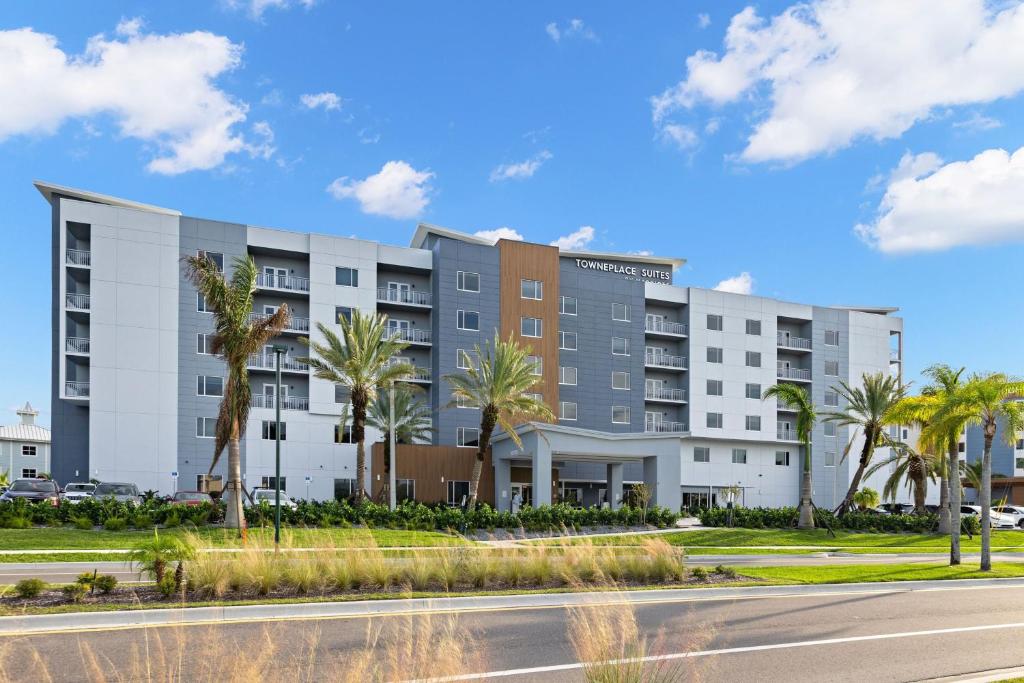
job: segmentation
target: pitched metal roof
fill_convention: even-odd
[[[19,442],[35,442],[50,443],[51,439],[50,429],[37,425],[15,424],[17,425],[0,426],[0,440]]]

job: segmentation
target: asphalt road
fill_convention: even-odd
[[[880,586],[877,593],[845,594],[840,586],[832,594],[676,601],[637,605],[632,609],[653,654],[696,654],[664,665],[678,666],[687,677],[710,681],[914,681],[1024,665],[1024,587],[1001,586],[907,591],[897,586]],[[409,616],[354,618],[127,629],[0,638],[0,668],[8,680],[216,680],[344,680],[353,659],[366,650],[367,632],[395,633],[432,656],[448,617],[434,616],[436,631],[407,633]],[[458,616],[457,626],[476,637],[466,640],[468,673],[481,673],[480,680],[542,681],[583,680],[567,635],[569,621],[620,607],[597,605],[573,613],[558,607],[468,612]],[[379,647],[372,655],[384,659],[390,654]]]

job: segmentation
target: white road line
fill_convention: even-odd
[[[453,681],[463,681],[546,673],[581,669],[592,664],[617,664],[650,663],[682,659],[742,653],[869,641],[928,636],[1007,629],[1024,628],[1024,622],[987,625],[869,635],[793,642],[676,653],[591,663],[572,663],[468,674],[428,679],[416,683],[439,683]]]

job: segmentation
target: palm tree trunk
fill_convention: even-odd
[[[471,477],[469,497],[467,503],[467,512],[474,511],[478,496],[478,489],[486,453],[497,418],[497,412],[491,404],[482,411],[481,425],[477,451]]]
[[[800,498],[800,504],[798,525],[798,529],[813,529],[815,526],[812,503],[811,501],[812,495],[811,447],[809,442],[805,442],[804,448],[803,469],[801,477]]]
[[[951,518],[950,505],[950,480],[946,472],[942,472],[939,483],[940,491],[938,528],[939,534],[946,534],[950,533]]]
[[[924,514],[926,501],[927,487],[927,477],[924,462],[914,475],[916,480],[914,484],[914,510],[915,514]]]
[[[365,481],[366,477],[365,436],[366,406],[366,397],[364,393],[358,390],[352,390],[351,397],[353,414],[352,433],[352,438],[356,443],[356,474],[357,482],[355,498],[356,504],[362,503],[366,497]]]
[[[241,484],[240,441],[237,435],[238,431],[237,426],[233,430],[233,435],[228,444],[228,467],[227,500],[225,519],[225,527],[240,530],[244,528],[244,514],[242,506]]]
[[[869,430],[865,431],[863,447],[856,471],[851,481],[850,486],[843,500],[834,512],[839,516],[853,507],[853,495],[859,490],[861,481],[865,470],[873,452],[875,438],[874,433]]]
[[[979,494],[979,503],[981,507],[981,557],[980,570],[985,571],[991,571],[991,521],[990,517],[991,495],[991,447],[995,429],[994,423],[990,434],[986,425],[982,466],[981,490]]]
[[[948,472],[947,479],[949,486],[950,538],[950,566],[961,564],[960,543],[961,517],[960,513],[961,501],[961,479],[959,471],[959,458],[958,443],[956,439],[951,437],[949,443],[948,464]]]

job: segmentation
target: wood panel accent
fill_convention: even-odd
[[[507,240],[498,240],[500,259],[500,331],[502,338],[507,339],[510,334],[523,345],[531,347],[531,354],[542,358],[543,367],[541,380],[536,387],[557,418],[558,410],[558,384],[559,362],[558,341],[559,319],[559,276],[560,270],[559,251],[557,247]],[[543,300],[523,299],[521,295],[521,283],[522,279],[536,280],[543,283]],[[542,322],[542,337],[538,339],[521,335],[521,320],[523,316],[539,318]]]
[[[415,497],[417,501],[426,503],[447,502],[447,484],[449,480],[470,481],[477,449],[452,446],[412,445],[398,444],[396,455],[396,478],[415,480]],[[385,483],[384,444],[378,441],[371,447],[371,468],[372,478],[371,495],[376,499]],[[478,494],[480,500],[493,506],[495,494],[494,473],[489,450],[485,457]]]

